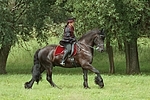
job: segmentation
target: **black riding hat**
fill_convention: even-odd
[[[75,18],[69,18],[67,21],[67,23],[70,23],[75,22]]]

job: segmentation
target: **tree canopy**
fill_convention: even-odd
[[[66,5],[67,5],[68,10],[70,8],[74,9],[72,11],[72,15],[77,18],[78,25],[76,27],[79,32],[86,31],[93,28],[98,28],[105,27],[103,28],[107,29],[107,33],[109,36],[110,34],[112,39],[119,37],[119,38],[122,37],[123,38],[129,36],[134,32],[131,31],[136,31],[134,35],[138,37],[144,35],[149,35],[149,33],[148,31],[150,27],[148,25],[150,20],[149,15],[150,14],[149,12],[150,10],[148,0],[141,0],[143,1],[135,0],[92,0],[89,1],[85,0],[69,0]]]
[[[36,38],[40,44],[41,41],[42,42],[46,42],[47,38],[47,33],[48,29],[47,24],[50,24],[57,19],[53,16],[52,15],[54,14],[53,9],[60,5],[55,5],[56,0],[0,0],[0,64],[1,62],[0,69],[1,67],[0,73],[6,73],[5,68],[7,60],[8,55],[11,48],[11,47],[17,43],[21,43],[24,41],[28,41],[33,38]],[[59,11],[59,9],[55,9],[55,10]],[[55,13],[55,14],[59,14],[57,13]]]
[[[39,43],[44,42],[48,39],[49,26],[55,23],[57,24],[65,21],[67,17],[76,17],[76,35],[80,36],[82,34],[93,28],[105,28],[106,32],[107,41],[112,42],[112,40],[116,40],[120,43],[134,44],[130,41],[134,41],[136,43],[137,38],[144,36],[150,36],[150,31],[149,33],[150,27],[150,0],[89,0],[34,0],[0,0],[0,64],[1,62],[0,69],[0,73],[5,73],[6,64],[9,53],[11,47],[17,43],[22,43],[22,41],[30,41],[33,37],[37,39]],[[136,44],[135,47],[136,49]]]

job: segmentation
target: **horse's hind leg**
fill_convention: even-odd
[[[85,89],[90,88],[88,85],[88,74],[87,76],[88,70],[84,69],[83,70],[83,77],[84,81],[83,84],[84,88],[87,88]]]
[[[46,76],[47,81],[51,84],[51,86],[55,87],[55,85],[52,79],[52,71],[53,70],[49,69],[47,71],[47,78]]]
[[[41,73],[45,70],[42,66],[41,68],[39,64],[35,64],[32,69],[32,78],[28,83],[27,81],[24,85],[24,87],[28,89],[31,88],[32,88],[32,87],[34,83],[35,80],[37,83],[38,83],[41,78]]]
[[[53,68],[52,67],[48,67],[47,72],[47,77],[46,78],[48,82],[49,82],[51,86],[60,88],[53,82],[52,77],[52,70]]]

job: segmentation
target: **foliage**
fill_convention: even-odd
[[[61,9],[61,7],[64,2],[60,2],[59,4],[56,4],[56,0],[11,0],[0,0],[0,64],[0,74],[2,74],[6,73],[5,68],[6,68],[7,58],[9,54],[9,52],[12,46],[13,46],[17,43],[21,45],[30,40],[35,38],[40,44],[44,42],[44,43],[48,44],[48,36],[52,36],[47,34],[49,34],[49,28],[50,24],[56,23],[60,23],[59,21],[65,20],[64,19],[66,15],[64,12],[64,9]]]
[[[133,33],[129,30],[135,30],[139,32],[134,32],[134,35],[138,36],[140,31],[138,30],[144,29],[144,32],[141,32],[142,34],[146,34],[145,32],[148,32],[149,14],[149,5],[148,3],[143,1],[143,2],[136,0],[131,0],[133,1],[127,0],[89,0],[91,1],[83,0],[50,0],[51,1],[45,0],[31,0],[33,1],[25,0],[27,1],[16,0],[17,3],[15,7],[6,7],[10,5],[5,1],[1,1],[1,14],[3,18],[0,19],[5,19],[5,24],[9,24],[7,25],[1,25],[3,31],[0,37],[4,37],[4,32],[6,34],[10,33],[6,37],[7,40],[15,42],[18,38],[19,37],[26,41],[30,40],[33,36],[37,37],[39,41],[40,39],[38,38],[43,38],[42,42],[44,42],[47,38],[47,33],[48,29],[49,29],[47,25],[51,25],[53,22],[56,23],[64,21],[65,20],[67,15],[73,16],[77,18],[77,20],[76,31],[79,36],[89,30],[93,28],[104,28],[107,30],[107,34],[112,40],[115,38],[123,38],[129,36]],[[35,30],[36,31],[34,35],[31,31],[33,31],[33,26]],[[12,25],[16,31],[12,31],[11,29]],[[9,23],[6,19],[12,20]],[[17,24],[16,22],[15,24],[13,21],[17,20]],[[4,17],[5,14],[8,17]],[[16,34],[20,36],[16,37]],[[11,35],[12,32],[13,35]],[[6,27],[5,29],[3,28]]]
[[[62,11],[59,6],[55,4],[56,0],[31,0],[33,1],[27,0],[2,0],[4,1],[0,1],[0,16],[1,14],[0,23],[0,48],[3,43],[7,44],[9,43],[14,45],[17,41],[18,43],[21,41],[28,41],[33,38],[38,38],[36,39],[40,42],[46,42],[48,34],[49,29],[48,25],[50,25],[54,23],[55,22],[62,22],[63,19],[64,21],[65,16],[66,16],[62,8]]]
[[[73,0],[67,2],[70,3],[70,7],[72,6],[74,10],[72,11],[72,15],[76,17],[78,20],[76,21],[80,24],[77,24],[77,32],[79,35],[86,31],[91,29],[94,28],[103,28],[105,29],[106,37],[107,51],[110,46],[111,46],[114,39],[117,40],[118,44],[120,50],[124,50],[125,50],[126,58],[126,63],[127,73],[136,73],[140,72],[139,62],[138,60],[137,41],[138,38],[144,35],[147,36],[149,33],[149,27],[147,23],[147,20],[149,23],[150,19],[149,14],[150,9],[149,5],[149,1],[129,0],[89,0],[91,1],[83,0]],[[114,54],[110,54],[111,51],[108,51],[109,53],[109,57]],[[124,49],[123,49],[123,45],[124,45]],[[112,61],[109,62],[113,62],[113,59]]]
[[[68,0],[67,4],[66,5],[66,9],[70,9],[68,10],[72,11],[72,15],[77,18],[77,22],[78,24],[76,26],[77,32],[79,35],[82,34],[88,30],[92,29],[93,28],[105,28],[107,31],[107,37],[111,37],[112,41],[115,38],[123,39],[126,38],[130,40],[129,36],[130,37],[132,38],[135,37],[139,37],[142,32],[142,34],[146,34],[148,33],[144,33],[146,29],[148,31],[147,25],[150,20],[149,17],[149,10],[150,8],[148,2],[144,1],[132,0],[92,0],[89,1],[85,0]],[[146,27],[145,30],[143,30],[143,27]],[[132,37],[130,36],[133,35]]]

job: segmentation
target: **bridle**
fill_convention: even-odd
[[[96,48],[95,49],[97,50],[101,47],[99,46],[104,46],[104,44],[97,44]]]
[[[104,44],[102,44],[98,43],[96,46],[96,50],[97,50],[101,47],[99,46],[104,46]],[[97,36],[94,40],[95,44],[97,43],[95,41],[99,38]],[[100,37],[104,37],[104,35],[100,35]]]
[[[81,42],[77,42],[80,44],[86,45],[85,46],[93,49],[98,50],[100,46],[101,46],[105,45],[103,44],[98,43],[96,46],[96,48],[94,47]],[[97,36],[94,40],[94,41],[97,40],[98,37]],[[104,35],[99,35],[102,36]],[[95,44],[96,44],[96,43],[95,42]]]
[[[76,44],[77,44],[80,50],[84,51],[85,54],[89,56],[91,56],[90,52],[84,49],[81,45],[83,45],[92,49],[97,50],[101,47],[99,46],[103,46],[105,44],[100,44],[99,42],[98,44],[94,43],[96,44],[96,48],[90,45],[88,45],[84,43],[78,41]],[[99,38],[97,37],[95,37],[94,42]],[[103,37],[105,35],[100,35],[100,37]]]

